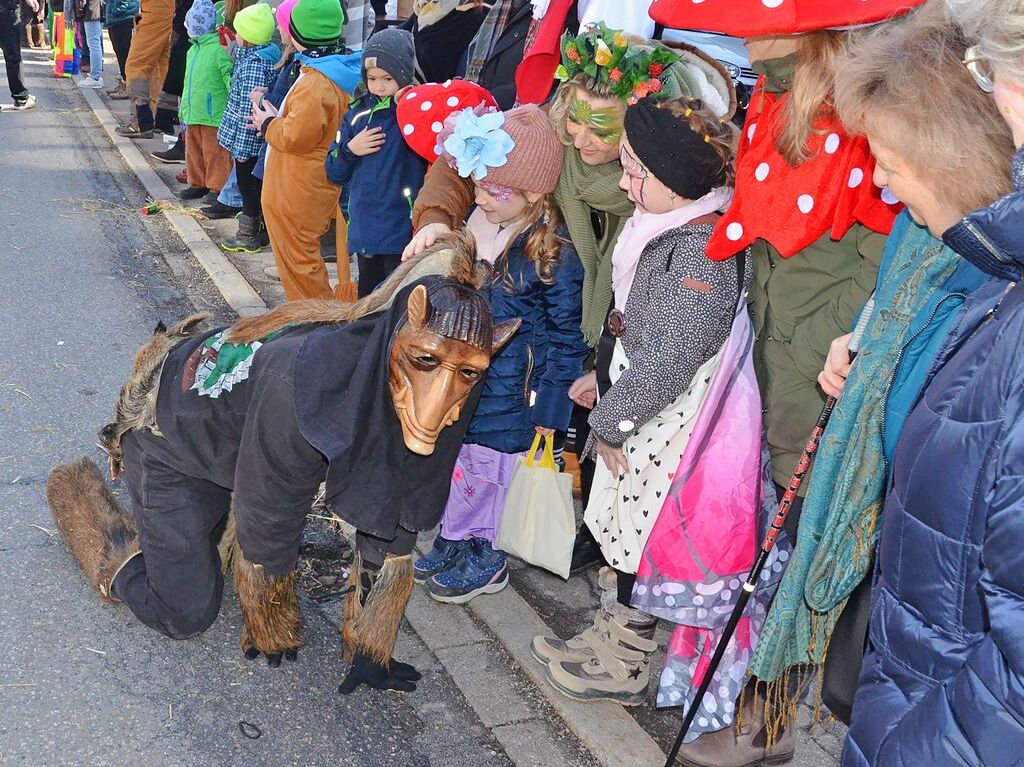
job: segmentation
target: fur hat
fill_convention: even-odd
[[[528,192],[548,194],[555,190],[561,173],[565,148],[560,142],[547,114],[536,105],[524,105],[502,113],[488,113],[479,115],[468,109],[459,114],[455,121],[454,131],[444,142],[444,148],[453,159],[460,176]]]
[[[258,2],[239,11],[234,17],[233,26],[237,35],[247,42],[253,45],[263,45],[270,42],[273,36],[275,28],[274,15],[270,7],[264,3]]]
[[[413,36],[409,31],[392,27],[384,29],[374,34],[368,39],[363,48],[362,69],[364,81],[366,77],[366,71],[371,68],[379,68],[387,72],[402,88],[412,84],[414,78],[416,62],[415,46]]]
[[[194,39],[212,32],[216,29],[217,19],[216,11],[211,0],[195,0],[191,7],[186,13],[184,20],[184,24],[189,37]]]
[[[337,42],[341,36],[345,20],[345,13],[339,0],[300,0],[292,9],[289,27],[289,33],[293,41],[306,48],[329,45]]]

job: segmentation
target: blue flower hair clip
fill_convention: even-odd
[[[500,112],[478,114],[472,109],[468,108],[457,114],[452,133],[443,142],[444,152],[454,160],[454,166],[462,178],[472,178],[478,180],[486,178],[489,169],[500,167],[506,164],[509,154],[516,144],[509,134],[502,129],[506,116]]]

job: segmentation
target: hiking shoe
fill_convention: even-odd
[[[238,252],[255,253],[261,251],[263,247],[259,233],[262,222],[257,218],[253,218],[243,213],[238,216],[238,228],[236,236],[222,243],[222,248],[229,252]]]
[[[180,139],[171,147],[165,150],[151,152],[150,156],[163,163],[170,164],[180,164],[185,162],[185,152],[184,141]]]
[[[205,197],[209,190],[205,187],[196,187],[190,186],[178,193],[179,199],[186,201],[199,199]]]
[[[435,575],[445,571],[454,565],[460,554],[472,544],[472,539],[460,540],[448,540],[439,535],[435,539],[433,546],[430,552],[416,560],[414,564],[414,582],[423,583]]]
[[[113,89],[107,91],[107,96],[112,100],[126,100],[130,98],[126,83],[122,78],[118,78],[118,81],[116,85]]]
[[[209,219],[214,220],[234,218],[241,213],[241,209],[216,201],[199,209],[204,216]]]
[[[114,130],[117,135],[134,139],[149,139],[153,137],[154,133],[153,129],[141,130],[138,126],[130,124],[126,126],[119,126]]]
[[[94,78],[87,76],[76,81],[77,86],[81,88],[100,90],[104,87],[104,80],[102,78]]]
[[[434,576],[426,581],[426,588],[430,597],[439,602],[455,604],[464,604],[481,594],[490,594],[500,592],[508,585],[507,557],[504,552],[494,550],[488,542],[482,539],[474,538],[455,563],[447,570]]]
[[[13,109],[16,111],[24,111],[33,108],[37,103],[37,98],[30,94],[26,97],[21,99],[14,99]]]
[[[741,712],[737,712],[736,723],[718,731],[704,733],[693,741],[682,746],[677,756],[677,764],[687,767],[749,767],[753,765],[769,765],[780,764],[790,761],[795,753],[797,728],[795,722],[791,720],[782,723],[782,730],[774,744],[768,745],[768,731],[764,714],[765,700],[755,692],[748,692]]]

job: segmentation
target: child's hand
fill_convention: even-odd
[[[265,100],[253,105],[251,114],[247,120],[247,124],[254,129],[258,130],[268,118],[278,116],[278,109],[272,104]]]
[[[348,143],[348,147],[351,152],[358,156],[364,156],[378,152],[386,140],[382,128],[376,127],[372,128],[366,127]]]
[[[597,387],[597,379],[596,372],[591,372],[579,378],[570,386],[568,393],[569,398],[574,402],[584,408],[591,409],[595,406],[598,392]]]
[[[542,436],[554,436],[556,429],[539,426],[535,426],[536,433]]]
[[[610,445],[599,438],[595,438],[596,450],[598,454],[604,462],[607,468],[613,476],[620,478],[629,472],[629,467],[625,455],[621,446]]]
[[[266,87],[257,87],[252,90],[249,96],[250,104],[255,108],[259,106],[261,101],[263,100],[268,90]]]
[[[403,252],[402,257],[402,261],[407,261],[423,252],[435,243],[438,239],[451,231],[449,227],[442,223],[433,223],[421,227],[415,234]]]

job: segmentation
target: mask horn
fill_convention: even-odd
[[[521,319],[517,318],[503,322],[495,326],[493,330],[493,336],[491,352],[492,356],[502,349],[519,329],[521,325]]]
[[[417,285],[409,295],[407,307],[409,325],[414,331],[418,332],[424,328],[430,315],[430,304],[425,285]]]

